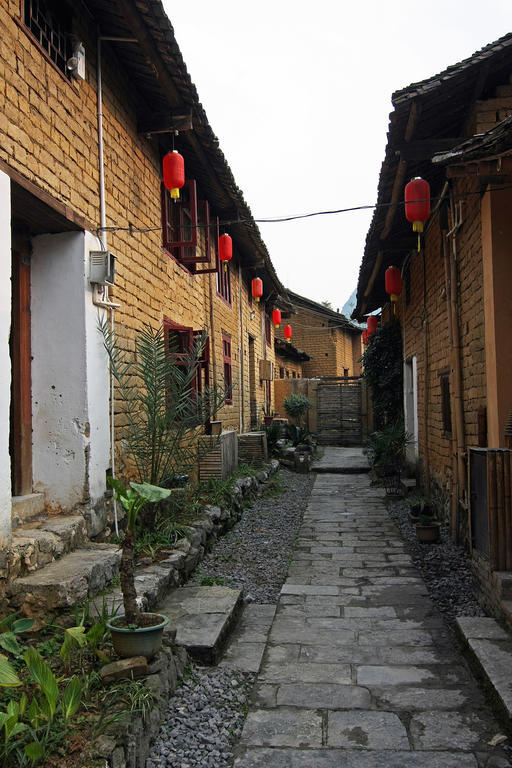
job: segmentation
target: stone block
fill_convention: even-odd
[[[130,678],[134,679],[148,674],[148,663],[146,657],[140,656],[128,658],[113,662],[102,667],[100,674],[101,678],[104,683],[109,683],[115,680]]]

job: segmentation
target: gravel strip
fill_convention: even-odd
[[[253,675],[222,667],[207,668],[194,666],[189,668],[189,674],[170,700],[167,715],[167,721],[161,728],[159,736],[146,763],[146,768],[227,768],[233,761],[232,745],[240,736],[245,718],[248,698],[254,681]]]
[[[243,589],[245,601],[250,602],[276,604],[283,583],[286,577],[295,538],[312,489],[314,474],[298,474],[282,467],[278,474],[270,478],[262,493],[273,494],[255,498],[245,510],[239,522],[215,544],[214,548],[201,562],[194,573],[190,583],[200,583],[205,579],[220,579],[224,585]]]
[[[449,626],[453,627],[456,616],[485,616],[486,614],[477,601],[474,595],[470,556],[460,547],[453,542],[446,527],[441,525],[441,542],[434,544],[424,544],[417,541],[415,529],[408,516],[409,508],[404,500],[389,500],[388,505],[390,515],[408,546],[414,564],[419,570],[426,584],[430,596],[444,617]]]
[[[294,473],[282,467],[277,475],[271,476],[261,495],[252,500],[235,526],[217,542],[195,571],[189,583],[199,583],[217,579],[225,585],[243,589],[245,602],[277,603],[281,587],[286,577],[295,539],[311,492],[314,476]],[[233,764],[233,747],[240,737],[255,676],[251,674],[225,667],[202,667],[194,665],[190,667],[190,674],[170,700],[166,719],[146,764],[146,768],[227,768]]]

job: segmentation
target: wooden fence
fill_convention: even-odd
[[[470,449],[470,492],[472,545],[482,554],[488,557],[491,570],[512,570],[512,451],[504,449]]]

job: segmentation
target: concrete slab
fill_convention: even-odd
[[[228,588],[223,586],[191,586],[174,589],[159,605],[159,612],[169,617],[171,625],[176,628],[176,643],[185,646],[192,657],[205,664],[215,664],[219,660],[229,633],[237,619],[242,606],[242,590]]]
[[[362,711],[338,712],[328,712],[328,737],[327,742],[328,746],[351,748],[397,750],[409,750],[409,744],[406,729],[396,714],[390,712]]]
[[[431,710],[457,710],[470,704],[476,707],[476,702],[468,689],[464,690],[459,689],[393,686],[387,687],[372,688],[372,694],[379,709],[395,711],[423,711],[426,707]]]

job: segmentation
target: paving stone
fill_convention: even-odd
[[[230,645],[224,654],[221,664],[243,670],[247,672],[257,673],[260,668],[266,646],[266,642],[238,642]]]
[[[352,683],[350,664],[311,663],[302,661],[298,663],[264,663],[259,676],[259,680],[267,682],[280,682],[329,683],[348,684]]]
[[[335,596],[339,594],[338,586],[321,586],[317,585],[313,586],[307,585],[299,585],[289,584],[286,581],[281,590],[281,594],[304,595],[331,595]]]
[[[371,697],[369,691],[363,687],[350,685],[337,685],[330,683],[301,683],[294,684],[281,684],[278,689],[276,702],[278,706],[291,706],[318,709],[344,710],[351,709],[365,709],[371,706]]]
[[[249,748],[242,750],[241,754],[235,759],[234,768],[478,768],[477,759],[469,753],[425,752],[373,751],[368,752],[334,749],[309,750]]]
[[[433,673],[429,669],[413,666],[359,666],[356,671],[356,678],[359,685],[377,686],[382,685],[396,685],[425,682],[434,677]]]
[[[322,745],[322,719],[318,712],[311,710],[298,710],[294,708],[280,708],[273,710],[257,710],[249,712],[242,733],[242,740],[244,744],[258,746],[281,746],[309,748]]]
[[[510,635],[497,623],[495,619],[488,617],[456,617],[456,626],[463,637],[467,639],[481,639],[510,640]]]
[[[476,713],[467,713],[451,712],[448,717],[445,712],[427,711],[414,714],[410,724],[410,731],[414,749],[454,749],[470,751],[489,740],[494,734],[485,730],[485,725]]]
[[[400,687],[394,686],[388,688],[384,687],[372,688],[372,694],[376,701],[379,708],[396,711],[422,711],[427,707],[431,710],[457,710],[469,704],[475,708],[476,704],[474,689],[469,688],[465,691],[460,689],[413,687]]]
[[[357,711],[341,712],[328,712],[328,734],[327,745],[337,747],[371,749],[404,750],[410,749],[406,729],[396,714],[390,712],[364,711]]]

